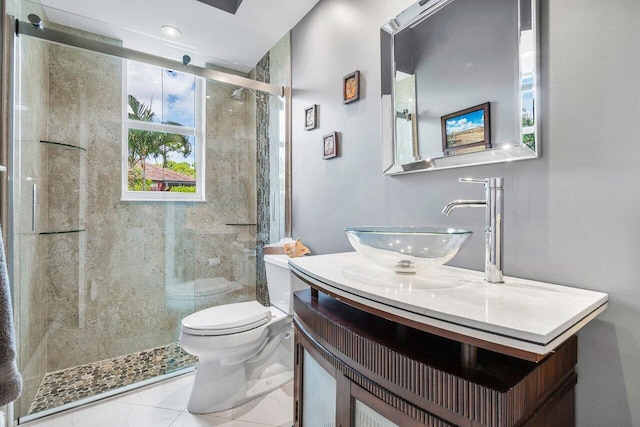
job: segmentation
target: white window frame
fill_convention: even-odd
[[[206,169],[205,160],[205,120],[204,116],[205,106],[205,90],[206,84],[203,78],[195,76],[195,117],[194,128],[162,124],[154,122],[146,122],[128,119],[128,61],[123,59],[123,77],[122,148],[121,201],[186,201],[205,202],[205,173]],[[136,129],[160,132],[175,133],[195,137],[194,158],[196,166],[196,193],[187,193],[163,191],[129,191],[128,186],[128,143],[129,129]],[[158,67],[165,71],[165,67]]]

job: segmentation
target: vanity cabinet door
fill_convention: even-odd
[[[355,399],[353,409],[353,423],[354,427],[399,427],[399,425],[391,421],[358,399]]]
[[[417,408],[414,408],[413,413],[422,420],[411,417],[380,399],[353,383],[350,383],[350,398],[352,415],[351,420],[351,427],[411,427],[415,426],[444,427],[455,427],[447,422]]]
[[[329,365],[329,370],[318,361],[306,350],[302,347],[302,382],[301,386],[302,390],[302,401],[304,404],[301,410],[302,426],[309,427],[336,427],[336,388],[335,369]]]

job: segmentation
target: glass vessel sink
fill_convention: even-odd
[[[378,226],[374,227],[351,227],[344,230],[350,243],[357,252],[372,262],[384,268],[392,270],[399,274],[411,274],[442,265],[454,257],[473,232],[462,229],[425,227],[393,227]]]

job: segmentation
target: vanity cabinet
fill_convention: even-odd
[[[294,424],[299,427],[334,426],[402,426],[425,425],[438,427],[453,426],[492,426],[565,427],[574,425],[574,387],[576,383],[577,339],[574,335],[538,363],[487,350],[478,351],[475,368],[466,368],[460,360],[460,342],[413,328],[354,307],[313,288],[297,292],[294,297],[295,325],[295,341]]]
[[[506,276],[500,285],[484,281],[482,272],[443,266],[424,274],[400,275],[374,265],[358,254],[350,252],[289,259],[292,279],[309,285],[310,289],[297,292],[293,299],[295,315],[295,423],[297,427],[415,425],[480,427],[570,427],[574,425],[577,351],[577,332],[607,308],[609,295],[599,292]]]

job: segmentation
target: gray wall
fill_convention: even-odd
[[[394,177],[381,176],[379,26],[413,2],[409,0],[389,2],[382,0],[322,0],[294,29],[292,35],[293,129],[293,231],[317,254],[352,250],[341,230],[347,226],[372,224],[417,225],[454,225],[472,229],[477,234],[450,264],[479,270],[483,267],[482,231],[484,218],[481,211],[461,210],[446,218],[439,211],[451,199],[482,197],[482,188],[457,183],[458,176],[503,176],[505,180],[505,272],[510,275],[606,292],[610,295],[610,309],[580,332],[577,397],[578,426],[640,426],[640,285],[640,244],[636,235],[640,225],[640,143],[635,122],[640,115],[640,84],[637,78],[640,68],[638,25],[640,2],[633,0],[603,2],[596,0],[543,0],[541,9],[542,63],[542,159]],[[361,70],[361,100],[344,106],[341,99],[341,77],[357,69]],[[340,157],[324,162],[321,155],[322,136],[334,130],[340,133]],[[319,103],[320,129],[304,132],[303,108]]]
[[[495,146],[517,142],[519,135],[519,127],[514,119],[518,114],[518,62],[517,3],[511,0],[457,0],[409,31],[411,40],[408,47],[411,52],[413,69],[405,72],[416,74],[419,147],[419,152],[422,159],[443,157],[441,117],[474,106],[490,102],[491,143]],[[460,23],[470,21],[465,26]]]

